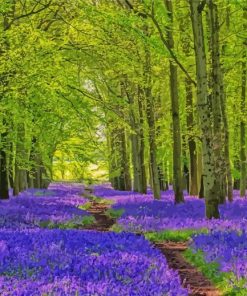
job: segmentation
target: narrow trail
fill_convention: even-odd
[[[90,229],[100,231],[110,231],[110,228],[116,223],[116,219],[110,218],[110,217],[106,215],[106,211],[111,207],[106,205],[105,205],[95,202],[91,202],[91,205],[89,209],[88,210],[89,213],[93,215],[96,221],[97,222],[87,227],[86,229]]]
[[[110,218],[106,213],[107,210],[111,208],[111,206],[92,201],[89,200],[90,204],[91,204],[88,210],[87,211],[95,218],[96,222],[84,228],[84,229],[101,231],[106,232],[106,231],[110,231],[110,228],[116,223],[116,219]],[[89,188],[86,188],[83,194],[86,198],[93,193],[93,189]]]
[[[220,296],[221,294],[205,276],[196,268],[186,261],[182,254],[188,247],[188,243],[180,242],[177,243],[173,242],[164,242],[158,243],[153,244],[165,255],[169,267],[174,270],[177,270],[179,274],[183,287],[188,288],[190,296]]]
[[[154,247],[160,250],[165,257],[167,261],[169,268],[173,269],[178,271],[181,281],[183,287],[189,289],[189,296],[220,296],[221,294],[205,276],[196,268],[186,261],[182,254],[188,247],[188,244],[185,242],[163,242],[159,243],[154,243]],[[91,213],[94,217],[97,222],[85,228],[87,229],[101,231],[110,231],[110,228],[116,223],[116,219],[111,218],[106,215],[106,211],[112,206],[99,203],[90,200],[91,205],[87,212]],[[84,196],[86,197],[90,194],[92,194],[92,189],[85,190]]]

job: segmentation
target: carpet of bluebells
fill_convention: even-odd
[[[159,231],[169,229],[175,230],[184,229],[199,229],[203,228],[223,230],[228,229],[236,230],[247,229],[247,200],[239,198],[237,192],[234,192],[234,201],[220,206],[221,220],[212,220],[210,221],[205,219],[205,205],[204,200],[189,196],[185,192],[185,198],[186,202],[183,204],[174,205],[174,195],[172,189],[162,193],[161,200],[154,200],[150,190],[146,196],[135,192],[123,192],[114,190],[108,185],[103,186],[95,186],[95,195],[110,199],[116,203],[112,206],[115,210],[124,209],[124,213],[118,221],[118,224],[126,231],[134,232],[137,231]]]
[[[151,247],[150,243],[141,236],[123,233],[119,234],[111,232],[107,233],[102,233],[91,231],[67,230],[33,230],[18,232],[5,230],[0,232],[0,295],[105,295],[109,296],[124,295],[187,295],[187,291],[181,288],[178,276],[174,271],[168,269],[165,259],[159,251]]]
[[[85,216],[88,216],[88,213],[78,208],[78,206],[82,205],[87,202],[83,197],[79,195],[83,190],[83,186],[76,184],[67,185],[65,184],[52,184],[49,188],[49,190],[44,190],[30,189],[22,193],[17,197],[12,196],[8,201],[0,200],[0,228],[29,228],[38,227],[41,221],[64,222]]]
[[[122,216],[118,220],[118,224],[125,232],[117,233],[112,232],[102,233],[94,231],[63,229],[44,229],[40,226],[42,221],[49,221],[61,223],[87,217],[89,213],[79,207],[88,201],[82,196],[83,186],[76,184],[52,184],[48,190],[29,190],[7,201],[0,201],[0,296],[20,296],[39,295],[47,296],[86,295],[90,296],[141,295],[145,296],[158,295],[178,296],[188,295],[187,290],[183,289],[177,273],[168,268],[166,260],[162,254],[140,235],[130,232],[194,229],[208,229],[208,233],[201,233],[194,236],[190,248],[195,252],[202,251],[207,263],[218,262],[219,271],[230,273],[234,275],[233,285],[238,281],[242,280],[244,288],[247,282],[247,235],[245,231],[247,226],[247,200],[239,197],[236,191],[234,195],[234,202],[220,206],[221,219],[208,221],[204,218],[205,210],[204,200],[199,199],[186,195],[184,204],[174,205],[174,198],[172,190],[163,192],[161,200],[154,200],[151,191],[146,195],[130,192],[122,192],[111,189],[109,185],[95,186],[94,195],[114,201],[113,208],[117,210],[124,209]]]
[[[206,262],[210,263],[217,262],[220,270],[220,271],[224,272],[233,273],[234,277],[232,277],[233,281],[239,281],[243,280],[244,284],[243,286],[247,289],[247,234],[244,229],[241,233],[234,231],[225,231],[227,232],[214,231],[209,234],[202,234],[196,235],[193,239],[192,247],[194,251],[203,251]]]
[[[85,295],[92,296],[141,295],[145,296],[158,295],[179,296],[188,295],[188,291],[181,287],[180,281],[177,273],[169,268],[163,255],[156,249],[142,236],[125,232],[119,233],[102,233],[94,231],[61,229],[40,229],[40,222],[45,221],[65,222],[77,217],[81,218],[89,214],[78,207],[87,201],[81,196],[84,187],[78,185],[54,184],[47,190],[29,190],[16,197],[11,197],[9,201],[0,201],[0,296],[28,296],[32,295],[55,296]]]
[[[123,230],[128,231],[155,231],[172,230],[199,229],[208,229],[208,233],[202,233],[194,236],[191,248],[194,252],[203,251],[205,261],[209,263],[218,263],[218,271],[229,273],[230,277],[229,285],[235,287],[247,287],[247,198],[239,198],[239,194],[236,190],[234,193],[234,201],[220,206],[221,219],[217,220],[207,220],[204,218],[205,214],[205,205],[204,200],[189,196],[185,194],[185,204],[174,205],[174,196],[171,190],[162,193],[162,200],[154,200],[150,191],[147,195],[143,195],[132,192],[122,192],[113,190],[108,186],[95,186],[95,194],[106,198],[111,199],[115,202],[113,208],[118,209],[123,208],[124,212],[118,223]],[[235,294],[238,295],[246,295],[247,291],[243,294]]]

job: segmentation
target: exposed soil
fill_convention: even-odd
[[[169,267],[174,270],[177,270],[179,274],[183,287],[188,288],[190,296],[217,296],[222,295],[205,276],[196,268],[186,261],[182,254],[187,248],[187,243],[179,242],[178,243],[172,242],[163,242],[161,243],[157,243],[153,244],[165,255]]]
[[[157,248],[165,255],[169,268],[173,269],[178,271],[183,287],[189,289],[189,296],[220,296],[221,294],[205,276],[199,271],[189,263],[188,263],[182,255],[182,252],[188,248],[188,244],[184,242],[164,242],[160,243],[154,243],[155,247]],[[104,213],[112,206],[91,201],[91,206],[88,210],[94,217],[97,222],[85,228],[88,229],[100,231],[109,231],[112,226],[116,223],[116,219],[111,218]]]
[[[111,227],[115,224],[116,220],[116,219],[111,218],[107,215],[106,214],[107,209],[111,208],[110,207],[109,205],[106,205],[95,202],[90,202],[91,204],[90,208],[87,211],[95,217],[96,222],[90,225],[85,227],[87,229],[102,231],[109,231]]]

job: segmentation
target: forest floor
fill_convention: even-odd
[[[241,199],[238,192],[234,192],[234,201],[220,206],[221,219],[209,221],[204,218],[205,206],[203,200],[185,195],[185,204],[174,205],[174,195],[172,189],[162,193],[161,200],[154,200],[151,190],[145,195],[134,192],[125,192],[113,190],[109,185],[94,186],[92,191],[85,190],[84,185],[56,183],[50,186],[48,190],[27,190],[16,197],[12,197],[7,201],[0,201],[0,296],[41,295],[77,295],[124,296],[129,295],[140,296],[186,296],[247,295],[247,199]]]
[[[169,268],[177,271],[181,280],[182,286],[189,290],[189,296],[217,296],[221,295],[220,291],[212,284],[210,280],[203,275],[198,269],[191,264],[183,257],[182,253],[188,248],[188,242],[182,242],[164,241],[162,242],[155,242],[153,246],[160,250],[165,257],[167,261]],[[88,227],[86,228],[88,229],[100,231],[110,231],[112,226],[116,223],[116,218],[109,218],[106,212],[112,206],[106,205],[92,201],[88,212],[95,217],[96,222]],[[88,193],[85,196],[87,199]]]

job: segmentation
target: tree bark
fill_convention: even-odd
[[[28,157],[25,145],[25,129],[24,124],[22,124],[18,127],[17,134],[16,154],[15,165],[15,169],[14,188],[14,192],[13,190],[14,195],[18,195],[20,192],[24,191],[28,188],[27,181],[27,170],[23,167],[27,166]]]
[[[141,185],[140,192],[146,194],[147,192],[147,178],[145,160],[145,148],[144,129],[144,105],[145,93],[144,95],[140,87],[138,87],[138,106],[140,123],[139,128],[139,140],[140,144],[139,151],[141,167]]]
[[[246,125],[245,121],[246,113],[246,89],[247,71],[246,54],[246,50],[247,42],[245,41],[243,45],[243,51],[242,72],[242,77],[241,98],[241,107],[242,115],[241,113],[240,132],[240,170],[241,174],[240,181],[240,196],[242,197],[246,195]],[[247,10],[245,7],[243,15],[245,20],[246,18],[247,20]],[[246,29],[247,26],[245,24],[244,28]]]
[[[202,14],[203,7],[202,3],[195,0],[190,0],[191,17],[194,39],[194,45],[196,66],[197,86],[197,100],[198,112],[200,119],[200,125],[202,133],[202,143],[203,165],[203,178],[205,198],[206,208],[206,217],[210,219],[213,218],[220,218],[218,207],[219,203],[218,197],[219,187],[217,180],[217,175],[215,171],[214,160],[214,153],[212,140],[213,138],[213,132],[211,126],[211,109],[209,104],[207,84],[207,68],[204,38],[204,34],[202,18]]]
[[[0,199],[7,199],[9,198],[8,183],[8,179],[7,162],[7,155],[5,150],[3,149],[5,148],[1,148],[0,153]],[[7,135],[8,134],[5,133],[1,134],[1,141],[3,142]]]
[[[139,93],[136,91],[132,91],[128,90],[126,85],[125,91],[128,98],[129,106],[129,111],[130,125],[132,129],[132,132],[130,136],[132,151],[132,161],[134,181],[133,184],[133,188],[135,192],[146,193],[147,188],[146,187],[146,182],[142,176],[145,176],[144,153],[144,147],[141,146],[145,144],[141,138],[143,137],[142,128],[142,123],[140,118],[139,105],[139,97],[138,99]]]
[[[145,77],[146,79],[145,94],[147,109],[146,108],[147,115],[147,119],[149,130],[149,147],[150,169],[150,175],[151,179],[150,182],[152,186],[154,197],[156,199],[160,199],[161,195],[160,194],[160,190],[159,179],[157,162],[156,155],[156,132],[155,127],[154,104],[154,97],[152,96],[151,85],[151,70],[150,51],[149,53],[147,48],[146,51]]]
[[[170,71],[170,91],[172,110],[173,135],[173,187],[175,195],[175,203],[179,203],[184,202],[183,190],[182,185],[182,168],[181,155],[182,151],[181,146],[181,138],[180,123],[179,104],[178,85],[177,64],[176,66],[171,59],[169,63]],[[174,43],[172,31],[173,15],[172,3],[170,0],[166,0],[165,2],[169,17],[170,21],[170,25],[168,26],[167,33],[167,39],[169,46],[173,51],[174,47]]]
[[[197,156],[196,143],[194,138],[192,134],[193,132],[194,121],[193,108],[193,99],[192,86],[191,82],[187,79],[185,79],[186,95],[186,103],[187,115],[186,119],[187,125],[187,131],[189,135],[188,138],[188,143],[190,159],[190,168],[189,173],[190,179],[189,190],[189,194],[193,196],[197,196],[198,194],[198,181],[197,177],[198,177],[197,171],[198,169]]]
[[[212,0],[208,0],[209,13],[208,15],[209,19],[210,37],[211,52],[212,66],[211,81],[212,87],[211,102],[213,117],[213,145],[215,161],[215,171],[218,176],[219,188],[218,194],[220,203],[224,203],[226,198],[225,191],[225,162],[225,158],[223,146],[222,123],[222,107],[221,105],[222,101],[221,94],[224,90],[222,78],[222,72],[220,60],[219,32],[218,10],[217,5]]]

